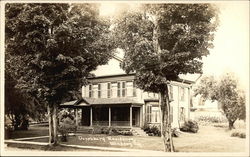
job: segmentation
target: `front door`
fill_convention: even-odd
[[[90,107],[83,107],[82,110],[82,121],[81,122],[83,123],[80,123],[84,126],[90,126]]]
[[[132,110],[132,126],[137,127],[139,127],[140,123],[140,108],[138,107],[133,107]]]

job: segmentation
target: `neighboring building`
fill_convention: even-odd
[[[119,66],[121,60],[118,58],[112,58],[108,65],[100,66],[95,73],[104,74],[106,75],[93,77],[88,79],[89,83],[88,85],[82,87],[82,99],[61,104],[61,107],[71,108],[75,108],[77,112],[77,126],[102,126],[135,127],[142,127],[146,124],[153,125],[160,125],[160,115],[158,94],[154,93],[144,92],[143,90],[136,88],[134,83],[135,75],[131,74],[121,73],[122,74],[109,73],[111,68],[117,68],[121,70]],[[191,99],[190,94],[191,86],[194,82],[182,79],[170,82],[169,87],[169,95],[171,103],[170,115],[172,124],[172,127],[177,127],[178,129],[181,123],[190,118],[190,101]]]

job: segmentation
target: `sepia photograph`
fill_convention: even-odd
[[[1,156],[101,156],[244,156],[249,157],[249,1],[67,1],[14,1],[2,0],[1,5],[1,58],[1,87]]]

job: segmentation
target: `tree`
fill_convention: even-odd
[[[237,80],[233,74],[231,74],[227,73],[222,76],[220,80],[216,80],[213,76],[207,76],[202,78],[201,81],[195,90],[195,95],[196,95],[200,94],[203,98],[212,100],[213,101],[217,101],[222,105],[221,107],[225,115],[228,120],[230,130],[234,128],[234,122],[238,119],[245,119],[246,115],[245,102],[245,94],[243,90],[239,89],[238,81]]]
[[[15,87],[19,89],[23,92],[28,93],[33,97],[38,98],[39,102],[47,106],[49,117],[49,143],[53,145],[57,144],[57,111],[58,105],[76,97],[75,92],[80,89],[80,86],[86,84],[89,73],[99,65],[106,64],[112,54],[113,44],[109,37],[109,22],[99,17],[98,9],[98,5],[93,3],[77,4],[70,5],[65,3],[61,4],[34,3],[20,4],[11,3],[6,5],[6,26],[5,30],[6,48],[6,53],[10,54],[10,60],[5,62],[15,66],[12,73],[17,82]]]
[[[206,56],[210,53],[208,49],[212,47],[213,35],[217,25],[217,9],[213,6],[209,4],[143,4],[135,10],[124,9],[117,18],[114,30],[117,32],[117,45],[125,51],[125,58],[121,66],[127,73],[132,72],[136,72],[135,81],[138,87],[146,91],[155,92],[159,93],[160,98],[159,103],[161,108],[162,118],[162,134],[164,141],[164,145],[165,151],[174,151],[173,141],[171,136],[170,109],[168,91],[168,82],[179,78],[179,74],[196,73],[202,73],[202,56]]]
[[[46,108],[40,104],[37,100],[38,99],[33,98],[28,94],[27,93],[23,93],[19,90],[15,88],[16,83],[14,79],[9,75],[7,71],[8,71],[6,66],[6,70],[5,77],[6,78],[5,85],[5,115],[10,119],[15,130],[22,129],[26,130],[27,128],[28,130],[29,122],[29,117],[34,119],[37,120],[41,120],[42,117],[44,117],[44,113],[46,112]]]

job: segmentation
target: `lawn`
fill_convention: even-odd
[[[246,139],[235,137],[231,137],[231,131],[227,130],[228,129],[224,127],[204,126],[200,126],[199,132],[195,134],[191,133],[181,133],[180,137],[174,138],[174,143],[176,151],[181,152],[245,152],[245,145]],[[162,138],[158,137],[154,137],[148,136],[150,137],[128,136],[110,136],[102,134],[78,134],[74,136],[69,136],[68,142],[61,142],[64,144],[76,145],[91,146],[111,147],[122,148],[134,149],[155,150],[161,151],[163,146]],[[22,131],[14,132],[13,137],[17,137],[19,138],[23,137],[40,136],[48,135],[48,132],[46,128],[39,127],[39,128],[34,127],[27,131]],[[28,141],[44,142],[48,142],[48,138],[43,138],[39,139],[30,140]]]

